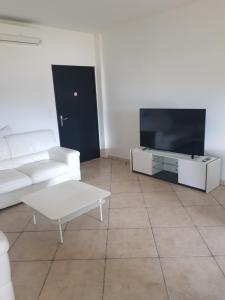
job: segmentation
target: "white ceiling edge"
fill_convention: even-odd
[[[187,3],[185,3],[177,5],[172,8],[163,9],[157,12],[150,13],[146,14],[141,17],[133,18],[130,20],[126,22],[122,22],[115,25],[109,26],[107,27],[103,30],[97,31],[99,32],[98,33],[110,31],[120,27],[129,26],[129,24],[134,24],[139,22],[143,22],[149,19],[162,15],[175,11],[182,9],[186,7],[190,7],[196,4],[198,2],[203,0],[191,0]],[[97,33],[98,32],[93,32],[93,33]]]
[[[55,23],[44,22],[40,23],[39,22],[27,21],[24,19],[9,18],[1,16],[0,17],[0,23],[18,25],[16,26],[35,27],[46,27],[55,28],[63,30],[76,31],[76,32],[94,34],[112,30],[115,28],[123,27],[124,26],[128,26],[133,23],[143,21],[155,16],[163,14],[186,7],[191,6],[197,2],[202,1],[200,0],[188,0],[188,2],[179,4],[169,8],[162,9],[156,12],[148,13],[144,14],[143,16],[135,17],[131,17],[130,19],[123,22],[120,22],[116,24],[112,24],[107,26],[97,28],[89,29],[91,28],[83,28],[86,26],[76,26],[76,28],[73,26],[64,25],[60,25]]]
[[[68,31],[85,34],[90,35],[97,34],[101,33],[97,31],[95,32],[94,32],[78,30],[70,28],[64,27],[60,27],[56,25],[43,24],[31,22],[21,21],[19,21],[11,19],[5,19],[0,18],[0,28],[1,30],[1,25],[5,26],[6,25],[18,27],[23,28],[29,30],[29,29],[31,30],[42,30],[46,28],[46,29],[63,30]],[[39,31],[39,35],[41,34],[40,31]]]

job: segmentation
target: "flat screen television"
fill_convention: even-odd
[[[147,148],[179,153],[193,155],[204,155],[205,127],[206,109],[140,109],[140,145]]]

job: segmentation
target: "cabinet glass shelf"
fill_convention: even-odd
[[[171,163],[163,162],[157,162],[159,161],[155,162],[155,164],[153,164],[154,166],[157,165],[166,165],[171,166],[178,167],[178,165],[176,162],[175,164]]]
[[[178,181],[178,161],[177,159],[165,157],[154,155],[152,161],[153,178],[154,177],[160,179],[166,180],[173,183],[177,183]]]

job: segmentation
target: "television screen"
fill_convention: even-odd
[[[148,148],[192,155],[204,155],[205,126],[206,109],[140,109],[140,145]]]

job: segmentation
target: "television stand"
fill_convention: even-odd
[[[216,157],[206,156],[193,156],[188,155],[168,152],[149,149],[140,147],[131,149],[130,154],[130,163],[131,171],[149,175],[155,178],[164,180],[172,183],[185,185],[191,187],[204,191],[209,192],[215,188],[220,184],[220,177],[221,159]]]

